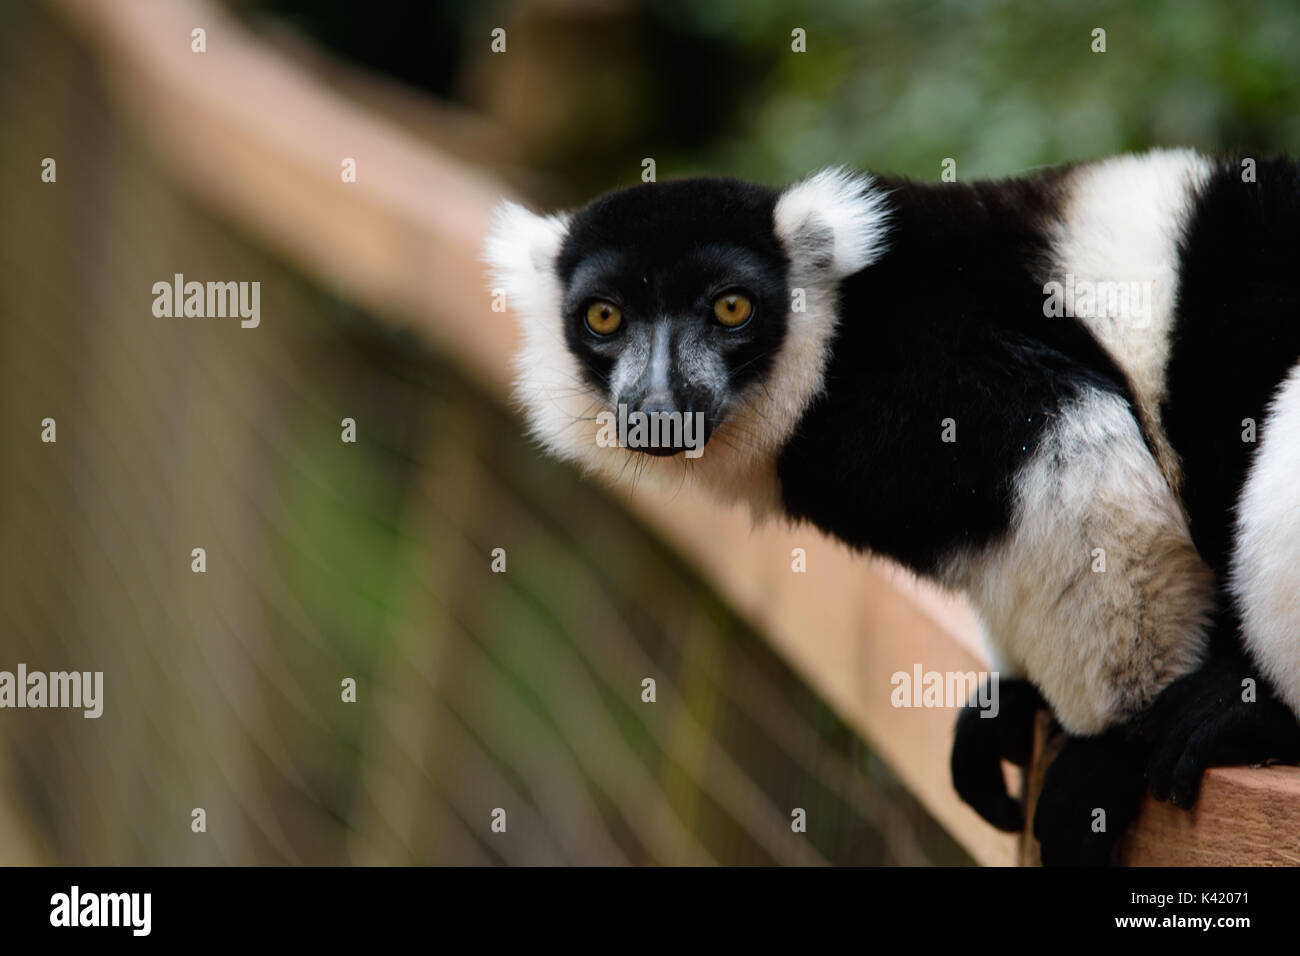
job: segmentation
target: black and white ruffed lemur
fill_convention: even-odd
[[[603,196],[575,213],[541,216],[505,203],[488,242],[487,259],[523,329],[516,390],[533,433],[549,451],[609,478],[699,487],[723,500],[747,502],[755,514],[808,522],[855,548],[889,556],[918,574],[965,593],[978,613],[1001,685],[997,719],[961,712],[951,761],[956,791],[996,827],[1018,829],[1024,812],[1002,782],[1001,759],[1027,760],[1033,712],[1045,701],[1069,736],[1047,773],[1032,824],[1046,862],[1106,862],[1145,789],[1189,807],[1207,765],[1300,759],[1300,281],[1300,166],[1294,161],[1164,150],[1054,168],[1002,181],[930,183],[828,170],[782,190],[727,178],[641,184]],[[702,424],[692,447],[677,429],[668,445],[630,447],[599,438],[617,408],[666,422],[673,412]],[[1093,808],[1107,809],[1107,832],[1093,832]]]

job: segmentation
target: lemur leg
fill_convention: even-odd
[[[1278,390],[1263,426],[1258,448],[1237,503],[1237,524],[1230,578],[1231,599],[1218,621],[1214,656],[1204,668],[1179,680],[1161,695],[1144,722],[1144,734],[1156,744],[1149,772],[1153,794],[1181,806],[1191,806],[1197,797],[1201,775],[1207,767],[1235,763],[1259,763],[1270,760],[1300,762],[1300,602],[1300,369],[1298,365]]]
[[[958,716],[951,758],[951,770],[954,787],[960,796],[988,822],[999,829],[1015,832],[1023,828],[1024,818],[1021,804],[1007,792],[1002,763],[1004,758],[1022,767],[1029,765],[1032,755],[1034,716],[1044,702],[1036,689],[1026,680],[1003,678],[997,682],[998,709],[994,717],[975,707],[964,708]],[[983,691],[980,698],[988,699],[988,691]]]
[[[1194,547],[1184,514],[1149,449],[1127,402],[1119,396],[1091,389],[1062,407],[1014,479],[1012,527],[994,546],[956,557],[946,571],[946,581],[969,595],[993,644],[1038,688],[1066,731],[1079,736],[1098,735],[1129,720],[1145,709],[1165,686],[1195,669],[1204,658],[1209,618],[1214,605],[1213,577]]]
[[[1015,478],[1013,526],[994,548],[953,561],[950,580],[969,594],[992,638],[1035,684],[1071,737],[1047,773],[1033,824],[1046,862],[1105,863],[1117,838],[1134,814],[1144,786],[1146,744],[1127,727],[1174,680],[1196,669],[1205,656],[1214,578],[1194,547],[1184,514],[1144,439],[1129,404],[1118,395],[1086,389],[1076,400],[1064,404]],[[988,794],[989,771],[985,769],[983,795],[990,813],[1009,821],[1007,806]]]

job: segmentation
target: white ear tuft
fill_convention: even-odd
[[[835,278],[842,278],[874,262],[883,253],[889,213],[885,194],[868,174],[855,173],[839,166],[823,170],[785,190],[778,200],[774,213],[775,229],[795,264],[807,268],[828,269]]]
[[[504,201],[497,208],[485,243],[484,258],[488,265],[493,286],[504,288],[508,296],[529,304],[536,301],[540,290],[550,288],[556,259],[567,230],[568,216],[564,214],[541,216],[514,202]]]

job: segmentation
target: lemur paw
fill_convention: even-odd
[[[958,715],[951,758],[951,769],[954,786],[960,796],[987,821],[999,829],[1013,832],[1022,829],[1024,821],[1022,806],[1007,791],[1001,762],[1004,758],[1022,766],[1027,765],[1032,757],[1034,715],[1043,702],[1036,689],[1024,680],[999,680],[997,687],[997,712],[993,718],[974,706],[965,708]]]
[[[1116,842],[1134,818],[1144,790],[1145,746],[1122,728],[1096,737],[1069,737],[1046,772],[1043,786],[1034,810],[1033,832],[1039,843],[1044,866],[1075,865],[1107,866]]]
[[[1198,796],[1202,773],[1210,767],[1234,764],[1259,764],[1270,761],[1300,762],[1300,722],[1244,658],[1213,659],[1199,670],[1179,679],[1164,690],[1141,719],[1140,733],[1152,745],[1148,774],[1152,795],[1182,808],[1192,808]]]

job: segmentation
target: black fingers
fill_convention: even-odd
[[[1210,767],[1234,764],[1258,764],[1270,761],[1300,762],[1300,723],[1243,654],[1213,658],[1197,671],[1178,680],[1159,696],[1141,719],[1138,728],[1151,747],[1148,774],[1152,794],[1159,800],[1170,800],[1179,807],[1190,808],[1197,801],[1202,773]]]
[[[1007,759],[1022,766],[1027,765],[1032,756],[1034,714],[1043,703],[1037,691],[1028,682],[1020,680],[999,680],[996,685],[987,685],[981,698],[995,702],[996,708],[965,707],[958,716],[951,759],[951,768],[954,786],[960,796],[993,826],[1006,831],[1018,831],[1023,827],[1024,819],[1020,803],[1007,792],[1001,761]]]
[[[1146,749],[1141,740],[1122,728],[1095,737],[1070,737],[1048,769],[1034,812],[1033,833],[1040,843],[1043,865],[1082,865],[1099,866],[1109,864],[1116,843],[1135,816],[1145,788]]]

